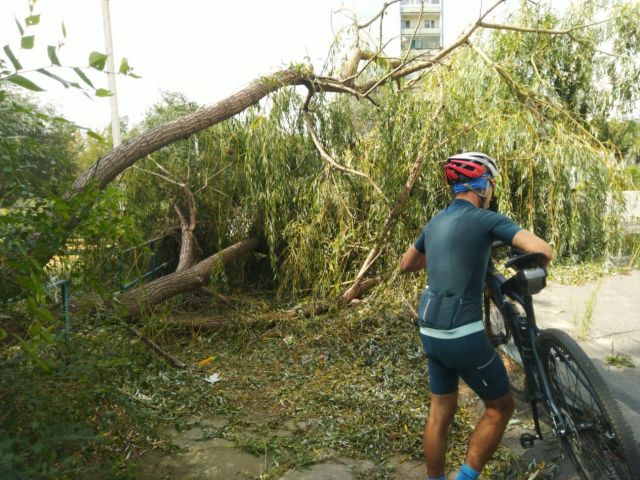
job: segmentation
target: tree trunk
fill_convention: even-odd
[[[250,107],[269,94],[285,86],[309,83],[314,76],[299,68],[290,68],[255,80],[245,88],[217,103],[200,109],[181,118],[147,131],[112,150],[89,167],[74,183],[72,193],[76,194],[82,191],[94,181],[100,189],[105,187],[121,173],[141,158],[163,147],[228,119]]]
[[[224,265],[234,261],[258,247],[258,239],[250,238],[230,246],[198,263],[191,268],[164,276],[130,291],[118,295],[112,303],[120,305],[128,316],[137,316],[146,308],[156,305],[176,295],[196,289],[206,284],[212,271],[219,265]]]
[[[187,221],[187,219],[177,204],[174,204],[174,208],[179,218],[181,229],[181,245],[179,257],[179,262],[175,272],[180,272],[188,269],[195,265],[201,253],[201,251],[194,233],[197,221],[196,218],[196,209],[194,196],[186,184],[183,188],[183,195],[188,205],[189,217]]]

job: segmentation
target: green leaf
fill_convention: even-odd
[[[56,47],[51,45],[47,47],[47,49],[48,57],[53,65],[60,66],[61,64],[58,58],[56,50]]]
[[[43,68],[37,69],[37,73],[38,72],[61,83],[65,88],[69,88],[69,82],[68,82],[64,79],[50,72]]]
[[[88,136],[100,142],[104,143],[105,141],[104,137],[103,137],[99,134],[91,130],[88,130],[87,133]]]
[[[5,53],[13,65],[16,71],[21,70],[22,66],[11,50],[9,44],[5,45],[3,49]]]
[[[4,101],[4,98],[5,100],[7,94],[6,91],[0,89],[0,102]]]
[[[91,88],[95,88],[94,86],[88,77],[80,68],[76,67],[72,68],[75,72],[83,81],[85,83]]]
[[[46,321],[51,323],[55,320],[54,319],[50,311],[47,309],[43,307],[39,306],[34,306],[33,311],[37,316]],[[42,331],[41,329],[40,334],[44,333],[43,329]]]
[[[0,328],[0,341],[4,340],[7,336],[7,332],[1,327]]]
[[[7,81],[13,83],[22,87],[29,90],[39,92],[44,90],[33,82],[25,77],[20,75],[15,74],[9,76],[4,79]]]
[[[112,92],[108,90],[100,88],[95,90],[95,95],[98,97],[107,97],[112,95]]]
[[[65,25],[63,21],[61,25],[61,26],[63,38],[66,38],[67,34],[66,26]]]
[[[123,58],[121,61],[119,69],[119,73],[122,74],[128,74],[132,69],[129,64],[127,58]]]
[[[39,14],[37,15],[32,15],[26,18],[25,20],[25,24],[28,26],[38,25],[40,22],[40,16]]]
[[[107,55],[96,51],[92,51],[89,56],[89,64],[90,66],[99,70],[103,70],[106,63]]]
[[[20,23],[16,17],[15,20],[15,21],[21,36],[25,35],[24,34],[24,29],[22,25]]]
[[[35,39],[36,38],[33,35],[27,36],[22,37],[21,42],[21,47],[24,49],[32,49],[34,45]]]

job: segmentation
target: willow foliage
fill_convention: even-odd
[[[562,37],[500,32],[475,40],[487,54],[484,59],[469,47],[458,50],[444,66],[436,66],[410,89],[388,84],[374,94],[375,105],[343,96],[316,95],[310,106],[322,146],[339,164],[367,175],[384,192],[380,196],[366,178],[333,169],[321,158],[305,128],[300,112],[304,98],[300,90],[286,89],[272,95],[269,100],[233,119],[157,152],[125,180],[131,205],[145,205],[134,212],[140,229],[150,236],[177,222],[171,208],[178,191],[175,185],[150,174],[159,163],[176,178],[188,179],[192,192],[196,192],[199,220],[197,234],[205,256],[250,235],[262,235],[268,248],[268,257],[250,259],[232,271],[235,282],[270,282],[282,294],[293,294],[307,288],[320,295],[336,293],[352,279],[378,236],[405,181],[422,142],[428,147],[420,177],[372,273],[393,270],[400,255],[430,217],[451,199],[441,174],[443,160],[454,151],[483,151],[498,159],[501,169],[496,195],[496,208],[551,242],[559,257],[573,261],[604,258],[616,252],[622,242],[620,224],[622,173],[609,147],[599,141],[592,119],[611,108],[615,99],[606,105],[594,101],[593,74],[603,66],[590,63],[593,52],[581,44],[594,41],[587,32],[573,43]],[[146,120],[151,122],[197,108],[181,97],[167,98]],[[537,25],[557,29],[562,24],[546,12],[534,12]],[[533,13],[525,11],[519,21],[526,26]],[[443,108],[437,118],[431,118],[443,98]],[[610,85],[617,93],[629,85]]]

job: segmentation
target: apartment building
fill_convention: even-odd
[[[443,44],[442,27],[442,2],[445,0],[401,0],[400,5],[400,17],[401,49],[403,53],[409,50],[413,53],[418,54],[434,50],[441,48]]]
[[[402,54],[408,50],[416,54],[428,53],[441,48],[455,41],[462,31],[478,19],[487,6],[487,0],[478,0],[400,0],[400,46]],[[504,14],[506,7],[502,6],[495,10],[494,14]]]

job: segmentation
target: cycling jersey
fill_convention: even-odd
[[[422,295],[418,312],[421,331],[425,334],[439,330],[460,332],[456,336],[463,336],[481,330],[482,313],[484,282],[486,275],[492,241],[499,240],[510,245],[514,236],[521,228],[508,218],[496,212],[476,207],[470,202],[456,198],[451,205],[437,213],[424,228],[413,246],[426,256],[428,284]],[[461,329],[464,325],[475,323],[475,325]]]

